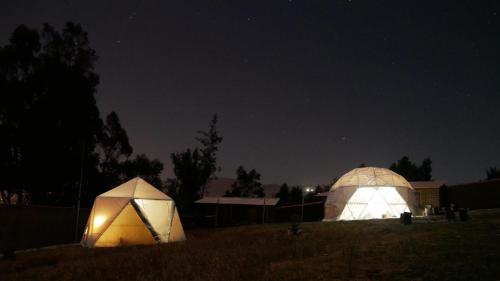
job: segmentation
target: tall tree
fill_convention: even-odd
[[[487,180],[498,179],[500,178],[500,169],[499,169],[496,167],[490,167],[486,170]]]
[[[177,202],[179,202],[179,195],[178,197],[179,189],[179,181],[175,178],[167,178],[164,182],[163,187],[164,185],[164,192],[172,198]]]
[[[161,189],[163,187],[163,183],[160,176],[163,169],[163,164],[157,159],[150,159],[144,154],[140,154],[135,156],[135,158],[124,161],[123,166],[123,180],[130,179],[136,177],[140,177],[150,183],[154,186]]]
[[[425,158],[422,162],[420,166],[417,165],[410,161],[409,157],[405,156],[399,160],[395,163],[391,164],[390,169],[395,172],[401,175],[409,181],[427,181],[432,179],[432,162],[430,158]]]
[[[202,167],[202,157],[197,149],[192,150],[188,148],[186,151],[178,153],[172,153],[171,157],[174,168],[174,173],[177,179],[179,201],[181,210],[184,209],[185,211],[189,210],[193,202],[199,198],[200,194],[199,195],[200,188],[206,181]]]
[[[20,142],[22,138],[20,134],[24,119],[29,109],[35,101],[35,93],[31,90],[33,82],[33,78],[35,70],[39,63],[38,52],[39,54],[41,46],[39,32],[22,25],[15,29],[10,38],[9,44],[3,47],[0,46],[0,136],[0,176],[3,182],[0,189],[0,193],[3,202],[9,204],[11,196],[15,193],[20,195],[25,185],[23,181],[21,163],[22,159]]]
[[[8,44],[0,49],[0,116],[0,130],[8,137],[1,143],[2,165],[15,170],[9,178],[11,182],[15,181],[16,188],[26,189],[37,198],[43,201],[43,197],[52,202],[64,203],[72,199],[79,181],[82,163],[95,163],[96,155],[94,151],[98,135],[102,125],[95,99],[96,88],[99,80],[93,68],[97,58],[94,50],[90,47],[87,34],[79,24],[67,23],[60,33],[46,23],[41,32],[22,26],[17,27]],[[96,175],[96,169],[87,170],[87,176]]]
[[[96,188],[107,188],[131,177],[139,175],[144,177],[155,185],[161,186],[160,174],[164,165],[156,159],[151,160],[144,155],[138,155],[133,159],[128,159],[133,151],[129,143],[125,129],[121,126],[117,113],[113,112],[107,116],[105,126],[101,120],[95,97],[99,78],[93,69],[98,57],[90,45],[87,34],[79,24],[67,23],[60,32],[46,23],[40,32],[22,25],[15,29],[8,44],[0,48],[0,136],[0,176],[2,180],[0,195],[4,201],[9,199],[14,192],[21,198],[24,190],[30,192],[33,203],[66,204],[73,204],[80,180],[84,186],[84,201],[90,202],[99,190]]]
[[[114,186],[124,180],[124,161],[128,160],[133,151],[128,138],[126,131],[122,126],[117,114],[113,111],[107,116],[101,137],[100,137],[98,146],[101,158],[100,167],[102,175],[107,187]]]
[[[118,162],[124,158],[128,158],[132,154],[133,150],[129,142],[128,136],[126,130],[122,126],[118,116],[113,110],[107,117],[106,120],[105,125],[103,129],[103,133],[100,141],[104,156],[104,162],[105,162],[111,159],[116,159]]]
[[[425,181],[430,181],[432,178],[432,162],[430,158],[425,158],[422,162],[419,168],[419,173],[420,179],[418,180]]]
[[[161,173],[163,170],[163,164],[157,159],[150,159],[144,154],[137,154],[134,158],[130,158],[133,152],[133,149],[130,144],[126,130],[122,126],[117,113],[113,111],[106,117],[106,121],[99,139],[98,149],[101,160],[99,165],[102,179],[102,187],[107,189],[137,176],[141,177],[158,188],[163,188],[163,182],[161,179]]]
[[[217,167],[217,159],[216,154],[218,151],[218,145],[222,142],[223,138],[218,134],[217,128],[218,116],[215,114],[212,118],[209,124],[209,131],[198,131],[199,137],[196,138],[201,145],[200,151],[201,153],[201,175],[203,180],[201,193],[202,197],[205,192],[205,188],[208,181],[215,173],[221,167]]]
[[[290,202],[295,203],[300,203],[302,199],[303,194],[303,190],[302,187],[298,186],[295,186],[291,188],[290,193]]]
[[[181,204],[185,211],[188,211],[194,201],[204,194],[204,188],[209,179],[213,177],[218,168],[216,155],[223,138],[218,134],[217,125],[218,120],[217,115],[214,115],[210,122],[208,131],[198,131],[199,137],[195,138],[201,144],[201,148],[188,149],[179,153],[172,153],[171,158],[174,168],[174,173],[177,179],[178,185],[178,194]]]
[[[260,181],[260,175],[254,168],[248,172],[245,170],[243,166],[239,166],[237,170],[237,180],[233,183],[231,187],[231,191],[226,192],[226,196],[231,197],[264,197],[265,195],[264,190]]]
[[[281,202],[285,202],[289,200],[289,188],[287,184],[285,183],[283,183],[280,188],[279,192],[277,193],[275,197],[280,198],[280,200]]]

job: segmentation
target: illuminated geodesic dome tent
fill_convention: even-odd
[[[325,220],[359,220],[370,219],[399,218],[401,213],[406,212],[410,212],[415,213],[415,199],[414,190],[410,183],[402,176],[388,169],[373,167],[363,167],[354,169],[344,175],[332,186],[325,204]]]
[[[140,178],[135,178],[123,184],[96,197],[84,233],[81,244],[87,247],[112,247],[126,245],[162,243],[185,240],[185,234],[174,201],[165,194]]]

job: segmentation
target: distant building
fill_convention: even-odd
[[[440,208],[440,188],[446,185],[446,181],[414,181],[410,183],[415,190],[416,195],[416,199],[418,207],[422,209],[428,206],[435,208]]]
[[[212,227],[215,226],[224,226],[249,224],[275,222],[275,208],[280,198],[274,198],[280,189],[280,185],[274,184],[261,184],[264,191],[265,197],[261,198],[225,197],[226,192],[231,190],[233,185],[237,179],[225,178],[210,179],[205,187],[202,198],[195,202],[197,206],[198,214],[198,224]]]
[[[199,224],[207,226],[224,226],[248,224],[266,223],[275,221],[275,208],[279,201],[279,198],[253,198],[231,197],[204,197],[195,202],[198,207],[198,213],[204,215],[199,218]]]

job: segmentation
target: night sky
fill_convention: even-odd
[[[14,28],[21,23],[39,29],[44,21],[59,27],[68,20],[80,23],[89,34],[91,45],[100,57],[96,70],[102,79],[96,96],[103,117],[113,109],[118,113],[136,152],[160,159],[165,163],[165,176],[173,177],[169,154],[195,146],[196,130],[207,128],[212,114],[219,113],[219,129],[224,138],[219,155],[220,176],[233,177],[238,164],[257,169],[266,183],[312,184],[325,183],[362,163],[385,168],[404,155],[419,163],[427,156],[433,160],[433,178],[455,183],[485,179],[485,168],[500,164],[500,1],[298,1],[294,0],[236,1],[95,0],[79,1],[16,0],[2,2],[0,9],[0,45],[4,45]]]

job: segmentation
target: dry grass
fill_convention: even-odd
[[[397,220],[355,222],[313,223],[302,225],[303,234],[297,237],[288,234],[288,224],[243,227],[189,232],[187,241],[162,245],[106,249],[86,249],[74,246],[48,250],[42,250],[18,254],[15,260],[0,260],[0,277],[1,281],[14,280],[233,280],[500,280],[500,210],[491,211],[473,212],[471,221],[450,223],[442,221],[401,226]]]

